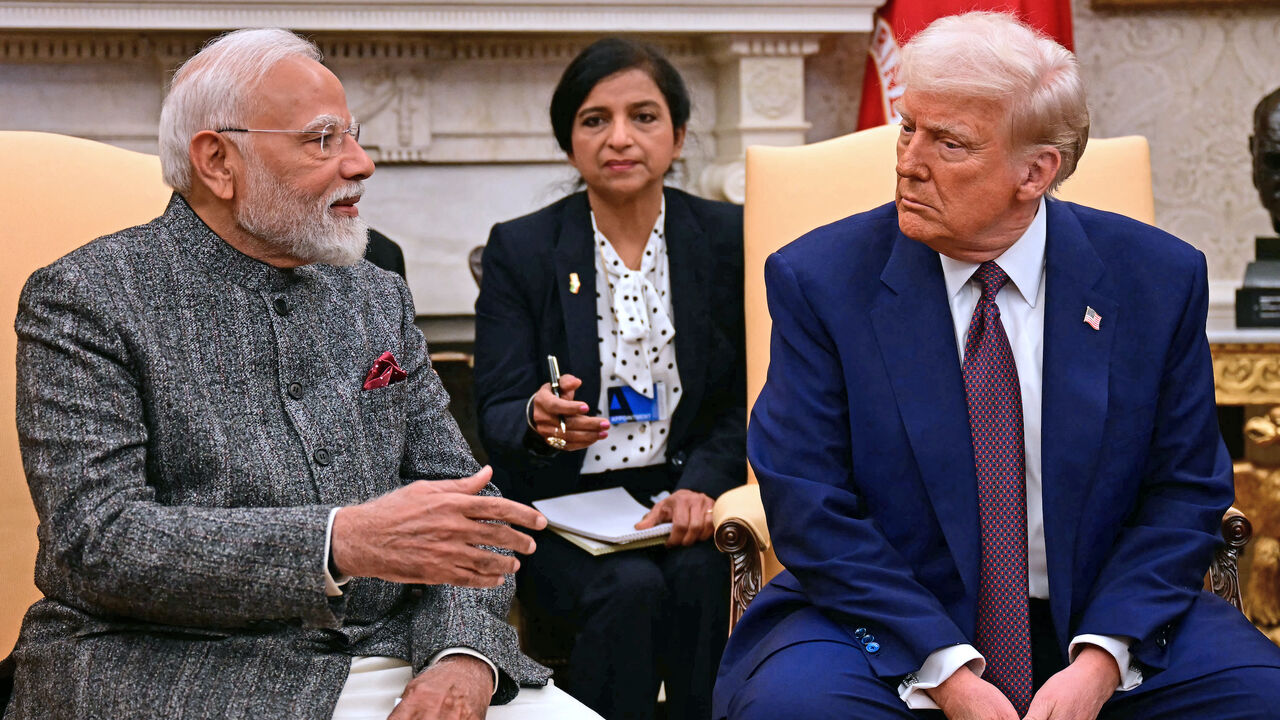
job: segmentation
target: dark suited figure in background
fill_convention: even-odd
[[[399,274],[402,279],[406,279],[406,269],[403,251],[399,245],[383,234],[372,228],[368,228],[368,244],[365,251],[364,259],[383,269]]]
[[[1235,607],[1201,588],[1233,496],[1232,469],[1218,426],[1206,325],[1208,286],[1204,254],[1168,234],[1134,220],[1047,197],[1074,169],[1088,139],[1089,117],[1075,56],[1007,14],[972,13],[940,19],[912,38],[902,53],[896,202],[816,229],[768,258],[765,271],[773,329],[768,379],[753,409],[748,444],[778,557],[787,567],[754,600],[729,639],[716,689],[716,716],[747,720],[806,718],[997,720],[1259,720],[1276,717],[1280,701],[1280,652]]]
[[[1254,131],[1250,138],[1253,173],[1253,182],[1258,191],[1262,203],[1270,213],[1274,230],[1280,234],[1280,88],[1261,99],[1254,110]]]
[[[621,485],[647,505],[655,492],[668,491],[639,526],[671,521],[675,525],[666,547],[593,557],[550,531],[537,535],[538,551],[521,565],[518,592],[522,602],[569,622],[576,637],[563,687],[611,720],[653,717],[659,681],[665,679],[668,716],[673,720],[705,720],[710,714],[710,691],[727,630],[727,562],[710,541],[713,499],[745,481],[745,392],[742,279],[742,209],[664,187],[664,177],[682,148],[691,105],[683,81],[670,63],[649,45],[609,38],[587,47],[567,68],[551,100],[551,119],[557,140],[587,187],[530,215],[494,226],[484,253],[482,284],[476,306],[475,382],[482,437],[504,494],[525,501]],[[659,416],[609,424],[610,391],[642,396],[660,409]],[[563,398],[554,397],[548,385],[546,357],[559,357]]]
[[[341,83],[323,64],[316,46],[282,29],[238,31],[215,40],[178,70],[161,111],[160,146],[164,180],[176,190],[162,217],[96,240],[32,274],[22,293],[17,318],[17,425],[26,476],[40,521],[35,581],[44,595],[25,615],[16,650],[15,689],[6,718],[365,718],[372,702],[393,718],[484,717],[490,703],[510,701],[522,684],[545,684],[548,671],[520,654],[514,630],[507,623],[517,551],[532,552],[533,540],[499,521],[540,528],[546,521],[527,506],[497,497],[451,419],[404,281],[363,261],[367,230],[356,209],[373,164],[361,147]]]

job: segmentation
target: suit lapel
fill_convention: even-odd
[[[668,256],[673,310],[673,323],[676,329],[674,340],[681,386],[681,401],[672,420],[671,436],[676,443],[683,437],[701,401],[705,389],[706,345],[709,330],[708,315],[710,311],[705,273],[711,259],[708,255],[707,243],[700,226],[687,204],[679,194],[669,190],[666,194],[666,220],[665,238]]]
[[[577,193],[569,198],[564,208],[555,254],[555,283],[558,290],[569,354],[567,358],[560,358],[562,372],[574,374],[582,380],[583,384],[574,397],[594,407],[599,402],[600,386],[600,366],[596,311],[595,249],[586,193]],[[575,272],[581,284],[577,293],[570,292],[570,276]]]
[[[979,552],[976,482],[966,397],[944,279],[938,255],[926,246],[899,234],[881,277],[886,289],[871,314],[872,323],[916,462],[933,507],[968,593],[976,598]]]
[[[1042,386],[1043,390],[1041,453],[1044,521],[1052,609],[1059,636],[1065,639],[1069,626],[1073,570],[1079,520],[1084,510],[1083,505],[1094,480],[1108,405],[1109,363],[1118,304],[1097,287],[1106,269],[1074,215],[1064,203],[1050,200],[1047,204],[1046,293]],[[1097,331],[1083,321],[1089,306],[1103,318]]]

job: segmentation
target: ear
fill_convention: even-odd
[[[677,159],[681,157],[682,149],[686,136],[687,126],[682,126],[674,130],[674,148],[673,159]]]
[[[240,165],[240,155],[234,146],[221,134],[206,130],[198,133],[193,137],[189,146],[189,156],[193,175],[192,180],[206,186],[212,194],[221,199],[229,201],[235,196],[236,181]]]
[[[1050,146],[1041,146],[1032,150],[1023,167],[1024,173],[1016,194],[1020,200],[1034,200],[1044,195],[1056,177],[1062,164],[1061,155],[1057,148]]]

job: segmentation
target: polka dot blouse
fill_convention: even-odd
[[[582,473],[588,474],[664,463],[671,416],[678,404],[682,389],[676,360],[668,259],[665,241],[665,201],[647,242],[638,271],[627,268],[605,236],[597,228],[594,212],[591,217],[594,232],[596,285],[597,330],[600,357],[601,391],[598,408],[608,409],[608,388],[626,384],[645,397],[653,398],[655,382],[663,384],[663,397],[658,398],[663,410],[662,420],[654,422],[630,422],[611,426],[608,437],[587,447]]]

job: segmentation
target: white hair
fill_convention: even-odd
[[[972,12],[938,19],[911,39],[903,50],[899,79],[905,89],[920,93],[1000,101],[1008,110],[1007,123],[1015,148],[1028,150],[1048,146],[1055,147],[1063,158],[1058,173],[1048,189],[1050,193],[1073,173],[1088,141],[1089,115],[1083,85],[1075,56],[1052,39],[1026,25],[1010,14],[993,12]]]
[[[164,181],[184,196],[191,191],[192,173],[189,152],[190,140],[200,131],[242,126],[252,112],[258,99],[253,92],[266,74],[278,63],[290,57],[300,56],[319,62],[323,56],[313,43],[282,28],[239,30],[225,34],[212,40],[177,70],[162,106],[159,129],[159,153]]]

